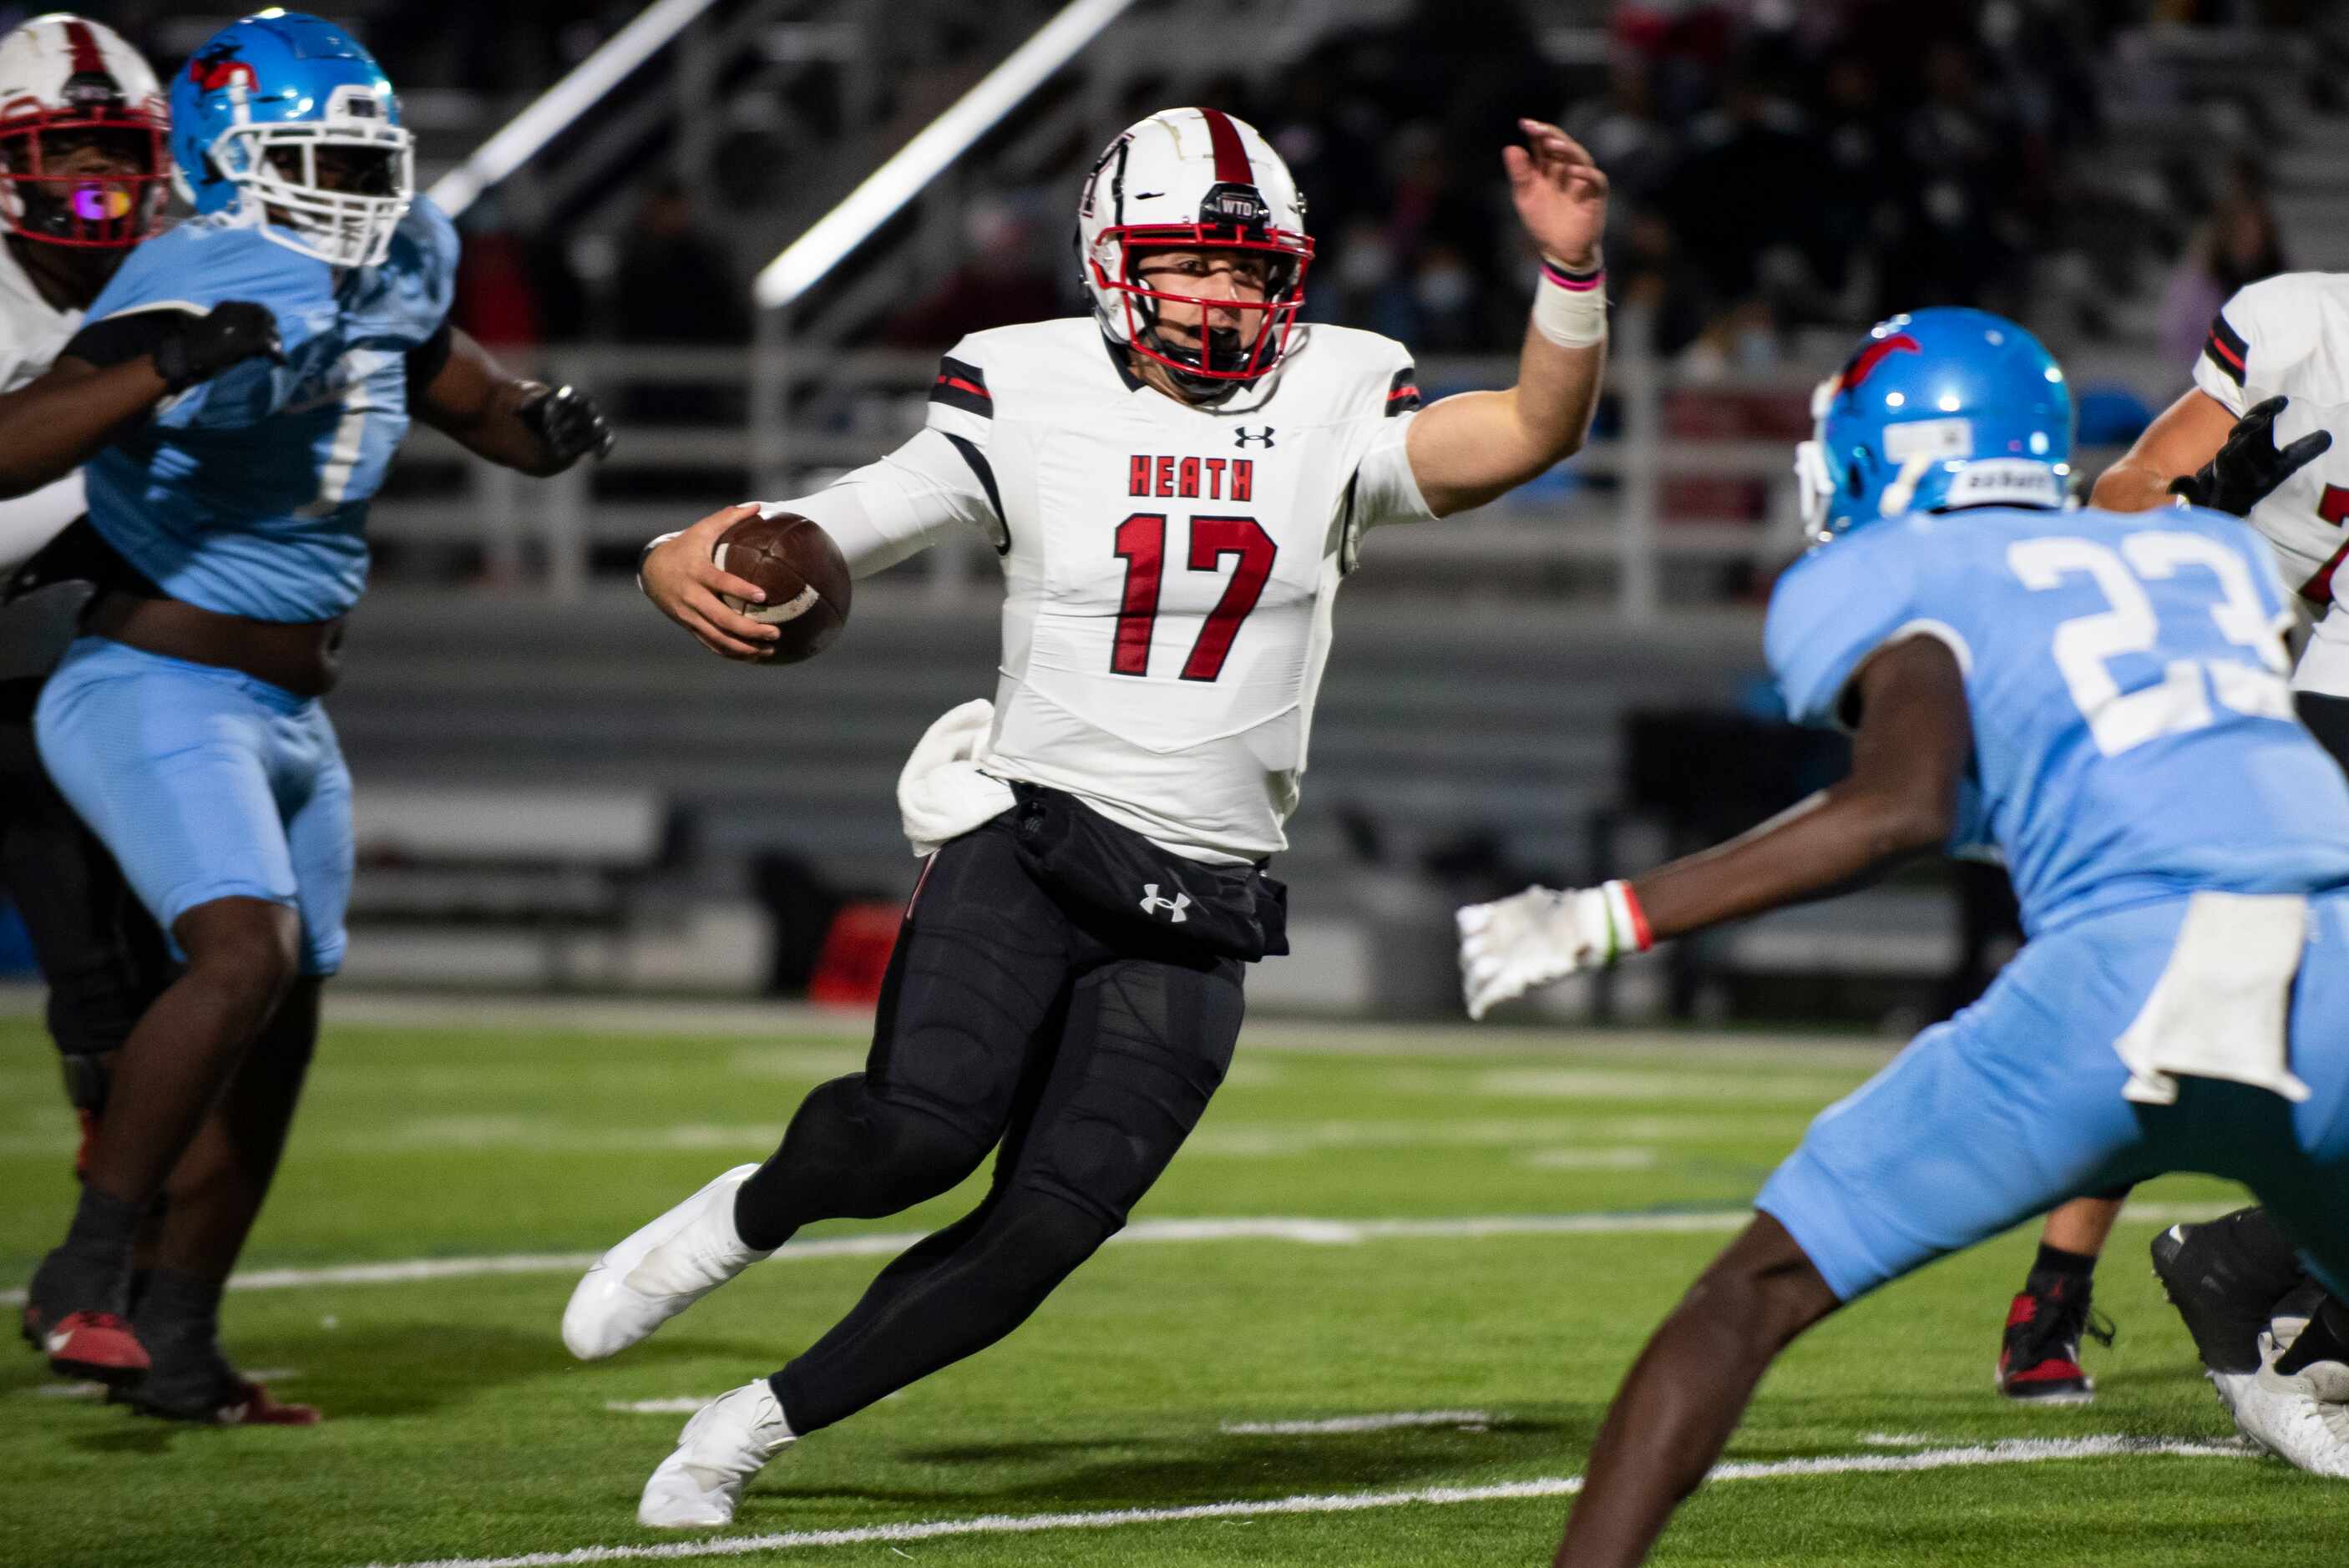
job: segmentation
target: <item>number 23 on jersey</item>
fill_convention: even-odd
[[[2158,738],[2202,728],[2216,721],[2210,698],[2237,714],[2291,721],[2293,716],[2280,618],[2262,604],[2250,563],[2240,553],[2205,535],[2180,531],[2131,533],[2116,548],[2084,537],[2058,536],[2020,541],[2007,550],[2007,564],[2026,588],[2051,590],[2070,576],[2090,577],[2111,609],[2062,621],[2053,638],[2052,655],[2102,754],[2115,756]],[[2109,665],[2126,655],[2153,655],[2162,627],[2145,583],[2176,579],[2184,570],[2207,573],[2214,592],[2206,610],[2221,635],[2250,656],[2163,659],[2163,675],[2157,684],[2124,693]]]

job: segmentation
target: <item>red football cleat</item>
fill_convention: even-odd
[[[2109,1346],[2114,1336],[2109,1323],[2090,1311],[2087,1283],[2034,1275],[2011,1303],[1996,1372],[1996,1387],[2002,1396],[2018,1401],[2057,1406],[2084,1405],[2093,1401],[2095,1384],[2079,1361],[2081,1340],[2089,1336]]]
[[[239,1378],[234,1385],[234,1398],[217,1407],[205,1423],[222,1426],[239,1425],[305,1427],[319,1424],[323,1418],[317,1408],[307,1405],[282,1403],[274,1398],[264,1385]]]
[[[62,1377],[97,1381],[112,1386],[134,1381],[150,1370],[150,1358],[127,1320],[112,1313],[79,1311],[67,1313],[52,1326],[44,1326],[29,1305],[25,1313],[28,1336],[36,1337],[53,1371]]]
[[[313,1406],[279,1402],[264,1385],[238,1374],[214,1351],[205,1358],[209,1365],[181,1363],[161,1367],[140,1382],[109,1390],[108,1402],[125,1405],[138,1414],[201,1426],[314,1426],[323,1420],[322,1413]]]

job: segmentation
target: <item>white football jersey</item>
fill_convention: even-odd
[[[2194,372],[2199,387],[2238,417],[2268,397],[2282,394],[2290,400],[2273,428],[2278,447],[2318,428],[2334,432],[2333,447],[2292,476],[2255,507],[2247,519],[2274,545],[2287,584],[2317,610],[2332,602],[2349,524],[2349,273],[2295,273],[2266,279],[2238,291],[2215,319]]]
[[[60,350],[82,324],[82,311],[57,309],[46,302],[5,241],[0,242],[0,392],[13,391],[47,372]],[[0,575],[13,571],[86,510],[82,478],[79,470],[23,497],[0,501]]]
[[[1272,375],[1214,408],[1185,405],[1138,379],[1089,317],[1001,328],[965,337],[945,358],[930,396],[926,431],[895,453],[817,496],[772,505],[812,517],[834,535],[860,575],[904,557],[957,524],[980,528],[1000,552],[1007,587],[993,731],[977,760],[986,773],[1062,789],[1173,851],[1218,862],[1258,860],[1281,849],[1307,761],[1309,722],[1330,643],[1333,598],[1368,526],[1431,516],[1408,466],[1403,439],[1419,400],[1408,351],[1376,334],[1317,324]]]

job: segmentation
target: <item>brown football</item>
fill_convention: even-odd
[[[786,665],[809,659],[831,645],[844,629],[851,603],[852,579],[844,558],[834,542],[812,521],[791,512],[748,518],[728,528],[714,548],[713,560],[719,569],[758,585],[768,594],[764,604],[752,604],[724,594],[727,606],[755,620],[779,626],[781,634],[771,660]]]

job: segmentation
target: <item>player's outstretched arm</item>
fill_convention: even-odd
[[[1861,712],[1851,772],[1845,779],[1736,839],[1624,883],[1563,893],[1539,888],[1459,912],[1464,994],[1472,1017],[1537,986],[1671,937],[1846,889],[1908,858],[1941,848],[1954,829],[1959,787],[1972,744],[1961,667],[1947,645],[1920,635],[1881,649],[1864,665],[1856,681]]]
[[[541,383],[508,375],[479,343],[462,332],[447,326],[446,356],[425,382],[413,405],[416,415],[490,461],[540,478],[564,471],[585,455],[607,456],[615,443],[615,432],[591,397],[568,386],[552,389]]]
[[[2197,387],[2184,393],[2141,433],[2127,453],[2098,478],[2092,490],[2092,505],[2113,511],[2140,511],[2171,504],[2179,493],[2172,487],[2182,479],[2190,481],[2216,461],[2232,435],[2247,425],[2266,438],[2268,467],[2283,463],[2273,446],[2271,425],[2284,400],[2278,397],[2248,411],[2240,422],[2226,405]],[[2298,459],[2272,473],[2251,477],[2258,494],[2206,495],[2199,503],[2236,502],[2220,508],[2241,515],[2330,441],[2302,449]]]
[[[162,400],[251,357],[283,358],[274,318],[264,306],[228,301],[202,315],[181,310],[139,310],[84,327],[46,374],[13,392],[0,395],[0,498],[20,497],[65,477],[149,414]]]
[[[1544,256],[1543,271],[1521,352],[1517,383],[1507,390],[1463,393],[1433,404],[1416,417],[1405,445],[1413,474],[1432,511],[1440,516],[1483,505],[1541,473],[1581,446],[1595,409],[1605,357],[1605,304],[1599,248],[1606,221],[1609,182],[1584,149],[1553,125],[1522,119],[1528,145],[1503,150],[1516,212]]]

